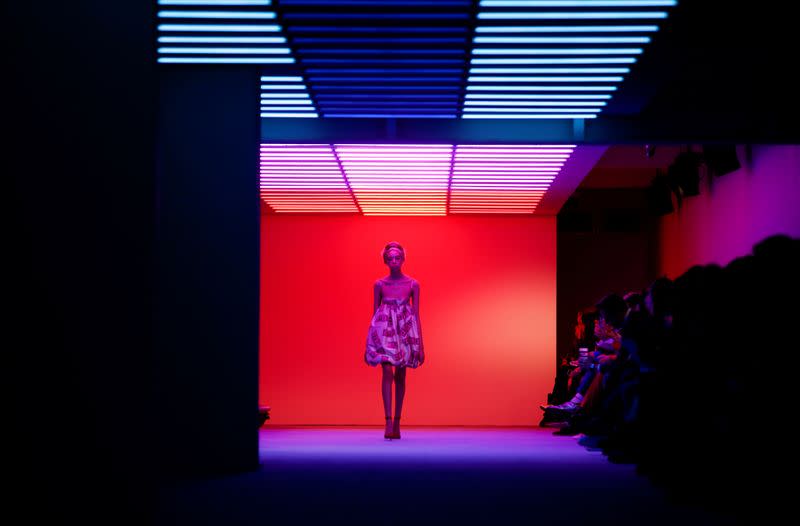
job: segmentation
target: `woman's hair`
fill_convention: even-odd
[[[591,338],[592,331],[594,330],[594,323],[597,318],[597,312],[593,309],[585,309],[578,311],[578,322],[575,327],[575,340],[579,346],[583,346],[583,343],[589,338]]]
[[[597,311],[593,308],[587,308],[589,309],[584,309],[579,312],[579,322],[575,329],[575,341],[578,346],[590,346],[590,342],[595,341],[593,337],[594,325],[598,317]]]
[[[652,298],[654,315],[657,319],[672,314],[675,300],[674,282],[665,276],[656,279],[650,286],[648,291]]]
[[[385,264],[387,261],[387,255],[389,250],[393,248],[397,249],[401,252],[403,260],[405,260],[406,256],[405,252],[402,246],[397,242],[392,241],[386,244],[382,251],[381,255]]]
[[[624,320],[624,316],[627,309],[627,305],[622,297],[613,293],[605,296],[595,305],[600,315],[604,320],[615,328],[621,328]]]
[[[641,292],[637,291],[631,291],[624,295],[623,298],[627,304],[628,308],[636,308],[634,307],[643,308],[644,296]]]

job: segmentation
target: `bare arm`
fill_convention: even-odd
[[[417,322],[417,326],[419,331],[420,343],[422,346],[422,332],[419,315],[420,303],[420,286],[416,279],[412,285],[413,307],[413,313],[415,317]]]
[[[382,289],[380,280],[376,280],[374,283],[374,297],[373,316],[379,307],[381,302],[381,289]]]

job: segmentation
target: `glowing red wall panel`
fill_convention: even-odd
[[[754,146],[749,159],[743,146],[736,149],[742,168],[701,185],[701,195],[684,199],[680,208],[660,221],[660,272],[674,279],[694,264],[718,263],[723,266],[736,257],[750,253],[754,244],[773,234],[785,234],[800,238],[800,145],[787,146]]]
[[[373,311],[372,281],[388,273],[379,253],[387,241],[398,240],[408,252],[403,271],[421,282],[420,315],[426,354],[426,364],[408,372],[403,422],[410,425],[532,425],[539,414],[538,406],[552,388],[555,362],[556,238],[555,217],[383,217],[271,214],[262,216],[261,251],[260,402],[272,407],[270,424],[381,424],[383,420],[379,369],[367,366],[363,359],[367,331]]]

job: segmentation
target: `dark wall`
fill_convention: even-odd
[[[258,181],[259,121],[257,72],[250,68],[218,68],[198,66],[170,68],[161,71],[157,168],[157,254],[156,339],[157,398],[161,418],[158,423],[158,440],[164,447],[162,465],[177,474],[237,471],[258,466],[258,351],[259,237],[260,219]]]
[[[150,420],[151,323],[153,239],[154,141],[157,79],[153,59],[152,2],[126,0],[110,2],[4,2],[4,33],[11,51],[11,63],[5,66],[4,85],[12,90],[4,109],[5,144],[3,178],[11,208],[4,251],[12,266],[5,276],[4,295],[10,314],[4,321],[4,385],[10,388],[3,418],[7,515],[32,523],[73,517],[87,523],[142,524],[152,500],[152,440]]]
[[[579,189],[565,204],[558,216],[557,251],[557,349],[558,361],[571,351],[577,311],[592,306],[605,295],[612,292],[622,295],[629,291],[646,287],[657,275],[657,241],[656,220],[648,213],[644,191],[635,189]]]
[[[22,513],[28,523],[77,517],[86,523],[143,524],[150,518],[161,476],[250,468],[257,465],[258,196],[257,192],[258,86],[255,75],[239,70],[182,72],[159,69],[155,62],[155,1],[11,2],[3,4],[7,48],[12,50],[4,85],[13,91],[6,100],[5,128],[12,133],[3,157],[10,214],[5,247],[9,263],[4,290],[9,309],[4,342],[7,411],[4,420],[8,514]]]

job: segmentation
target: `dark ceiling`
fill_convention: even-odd
[[[671,164],[682,147],[674,145],[665,145],[651,146],[649,156],[644,145],[618,145],[608,148],[592,169],[580,184],[579,189],[645,188],[650,185],[657,170],[665,170]]]
[[[796,68],[798,46],[792,38],[792,19],[785,4],[767,1],[756,4],[737,4],[732,2],[683,0],[670,10],[670,15],[601,115],[578,123],[571,120],[544,121],[489,119],[478,122],[459,119],[446,121],[431,119],[304,119],[304,123],[289,119],[272,119],[262,126],[262,139],[330,142],[369,139],[402,142],[528,142],[535,141],[604,144],[685,143],[689,142],[800,143],[800,134],[795,123],[800,115],[793,82],[790,78]],[[291,9],[295,16],[312,7],[296,5]],[[429,43],[426,47],[448,49],[449,44]]]
[[[626,107],[637,107],[640,100],[645,102],[640,113],[631,117],[649,135],[659,139],[658,126],[668,130],[666,139],[686,142],[693,138],[728,140],[743,142],[797,142],[800,138],[795,123],[800,115],[793,78],[797,65],[797,41],[792,36],[792,17],[786,10],[787,4],[769,1],[752,4],[704,0],[679,2],[660,36],[648,50],[638,69],[625,81],[608,111],[625,115]]]

